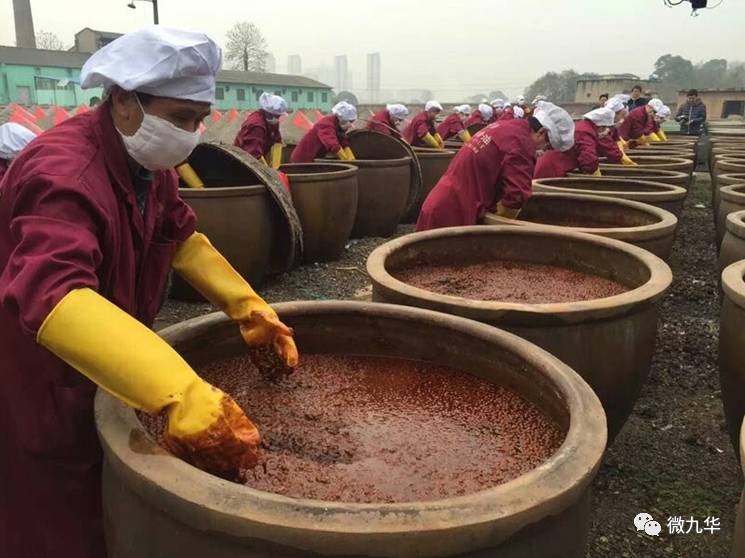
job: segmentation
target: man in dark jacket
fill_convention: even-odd
[[[702,126],[706,119],[706,106],[699,97],[696,89],[690,89],[687,94],[687,102],[679,107],[677,112],[676,119],[680,124],[681,133],[685,135],[700,135]]]
[[[627,103],[627,105],[629,112],[636,108],[647,104],[649,100],[648,98],[642,97],[642,86],[637,84],[638,85],[634,85],[631,91],[631,97]]]

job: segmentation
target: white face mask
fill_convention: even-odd
[[[200,141],[200,131],[189,132],[182,129],[162,118],[145,112],[139,100],[135,98],[143,113],[143,120],[138,130],[131,136],[127,136],[119,132],[128,153],[135,161],[145,168],[152,171],[170,169],[186,160]]]

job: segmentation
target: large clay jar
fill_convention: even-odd
[[[716,246],[720,247],[725,233],[727,216],[732,213],[745,209],[745,182],[739,184],[722,187],[719,191],[719,197],[720,199],[717,212],[716,227]]]
[[[481,321],[510,331],[537,344],[570,365],[586,380],[599,396],[608,417],[609,441],[613,439],[628,418],[648,374],[655,346],[658,314],[657,303],[671,283],[672,273],[665,262],[647,251],[623,242],[588,234],[556,231],[540,227],[501,227],[474,226],[447,228],[411,234],[388,242],[377,248],[369,257],[367,268],[372,281],[374,301],[428,308]],[[424,265],[455,265],[495,261],[502,260],[552,265],[614,279],[631,290],[619,295],[588,301],[537,304],[474,300],[432,292],[409,285],[395,278],[394,274],[408,268]]]
[[[538,192],[569,193],[604,196],[641,202],[652,205],[673,213],[676,217],[680,217],[687,192],[684,188],[663,183],[646,181],[611,178],[583,178],[568,177],[564,178],[539,179],[533,181],[533,191]]]
[[[690,176],[694,169],[694,162],[692,158],[690,159],[678,157],[662,156],[640,156],[634,155],[633,160],[639,166],[654,169],[666,170],[682,172]],[[601,173],[609,166],[614,166],[607,164],[601,164]],[[617,164],[616,167],[622,167],[626,165]]]
[[[721,390],[727,427],[737,455],[742,449],[739,445],[739,433],[745,411],[745,353],[745,282],[743,278],[745,274],[745,260],[740,260],[725,268],[721,277],[723,296],[720,320],[719,345],[719,359]]]
[[[683,172],[655,169],[647,167],[616,165],[601,165],[603,176],[598,179],[615,178],[619,178],[644,181],[659,182],[687,188],[689,183],[689,176]],[[573,178],[588,178],[588,176],[580,173],[570,173],[566,176]]]
[[[332,261],[340,258],[348,241],[355,218],[358,200],[357,168],[351,165],[339,164],[306,163],[306,164],[284,164],[278,169],[289,177],[292,198],[302,226],[304,246],[303,263]]]
[[[719,269],[720,273],[729,265],[745,258],[745,210],[727,214],[725,222],[725,233],[719,251]]]
[[[419,160],[421,166],[423,183],[422,196],[417,205],[416,214],[418,215],[420,209],[423,202],[445,172],[450,164],[456,153],[455,151],[424,148],[413,148]]]
[[[358,167],[358,205],[351,237],[388,237],[394,234],[406,208],[410,186],[411,157],[404,157],[396,159],[374,160],[355,160],[347,163]]]
[[[714,181],[714,177],[712,174],[712,209],[715,222],[719,212],[720,198],[720,189],[724,187],[741,184],[745,183],[745,173],[736,173],[732,174],[720,174]]]
[[[605,419],[600,403],[587,384],[564,363],[525,340],[478,322],[413,308],[350,302],[301,302],[275,305],[281,320],[293,328],[303,353],[351,354],[405,358],[454,367],[516,391],[556,421],[565,434],[563,444],[546,462],[509,482],[471,494],[440,500],[386,504],[365,504],[293,498],[261,491],[211,476],[168,454],[146,434],[134,411],[101,390],[96,397],[96,422],[105,457],[103,471],[103,505],[109,555],[118,558],[270,558],[327,557],[424,558],[429,557],[582,558],[591,516],[589,489],[601,462],[606,442]],[[161,334],[193,366],[246,352],[236,326],[222,314],[212,314],[174,326]]]
[[[711,173],[712,186],[715,193],[722,185],[720,183],[719,178],[724,175],[743,174],[745,173],[745,158],[734,158],[722,156],[717,156],[714,161]]]
[[[740,558],[745,555],[745,490],[743,490],[738,506],[735,527],[733,546],[732,552],[730,558]],[[744,422],[739,433],[740,448],[736,454],[745,473],[745,422]]]
[[[551,229],[589,233],[624,241],[649,251],[665,260],[669,258],[675,237],[678,220],[672,213],[648,204],[615,198],[574,194],[544,193],[538,192],[533,195],[523,207],[517,219],[510,219],[488,212],[482,222],[487,225],[510,225],[529,226],[533,224],[543,225]]]

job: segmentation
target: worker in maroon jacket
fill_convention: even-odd
[[[357,118],[357,111],[355,107],[346,101],[341,101],[332,108],[332,114],[324,117],[314,124],[311,130],[307,132],[297,145],[291,156],[291,163],[301,163],[312,162],[316,159],[325,157],[328,153],[332,154],[337,158],[344,161],[350,161],[356,159],[349,145],[347,135]]]
[[[476,124],[482,124],[487,125],[492,123],[495,121],[494,116],[494,110],[489,104],[481,103],[476,111],[473,111],[472,115],[465,121],[465,128],[467,129]]]
[[[398,138],[402,137],[399,127],[409,114],[408,108],[402,104],[388,104],[386,108],[374,114],[368,123],[368,129],[380,133]]]
[[[546,151],[538,160],[535,169],[534,178],[549,178],[566,176],[567,173],[577,169],[584,174],[596,176],[600,176],[599,157],[602,149],[601,144],[602,140],[608,137],[614,125],[615,114],[612,110],[604,107],[596,109],[585,114],[582,120],[576,123],[574,135],[574,146],[570,149],[563,152],[555,150]]]
[[[473,139],[460,149],[445,173],[425,200],[416,227],[418,231],[445,227],[477,224],[488,210],[496,209],[498,215],[515,219],[532,192],[531,186],[537,150],[550,146],[559,151],[566,151],[572,147],[574,140],[574,124],[569,114],[563,109],[550,103],[541,102],[532,117],[526,119],[496,123],[485,128],[476,134]]]
[[[465,129],[465,123],[471,112],[470,105],[465,104],[454,107],[453,113],[446,117],[442,123],[435,129],[443,141],[456,137],[465,143],[471,139],[470,133]]]
[[[25,146],[37,136],[25,127],[16,123],[10,122],[5,124],[0,125],[0,178],[1,180],[11,162]]]
[[[614,126],[608,136],[601,139],[601,155],[605,156],[610,162],[620,162],[625,165],[637,165],[625,152],[628,145],[621,137],[619,130],[628,114],[627,103],[629,96],[624,94],[620,94],[612,97],[606,101],[605,106],[614,112]]]
[[[441,113],[443,109],[439,102],[432,100],[425,103],[425,109],[414,117],[409,124],[404,130],[403,135],[404,139],[413,147],[427,147],[439,149],[444,148],[444,141],[438,135],[436,130],[435,121],[437,115]]]
[[[498,119],[500,121],[506,121],[515,119],[514,109],[511,103],[506,102],[502,111]]]
[[[651,141],[649,134],[653,129],[653,118],[656,113],[658,108],[661,108],[662,103],[658,106],[650,102],[631,110],[628,115],[624,120],[619,130],[622,139],[632,148],[638,145],[644,145]]]
[[[287,114],[287,103],[283,97],[264,92],[259,99],[260,109],[251,113],[244,122],[234,141],[234,145],[241,148],[255,158],[275,169],[280,167],[282,156],[282,140],[279,127],[280,117]]]

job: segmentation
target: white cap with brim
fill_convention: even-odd
[[[622,95],[617,95],[611,98],[605,102],[604,106],[609,109],[616,113],[628,109],[626,104],[630,98],[630,95],[620,94]]]
[[[214,103],[216,74],[220,67],[222,59],[222,52],[219,46],[205,34],[166,28],[161,26],[152,26],[124,35],[95,52],[84,65],[81,72],[81,88],[103,87],[107,92],[114,84],[127,91],[137,91],[156,96],[210,103]]]
[[[656,116],[660,118],[661,120],[665,120],[669,118],[671,115],[671,109],[667,106],[666,105],[661,107],[657,112],[656,110]]]
[[[493,109],[490,105],[485,103],[481,103],[478,107],[479,112],[484,120],[490,120],[493,116]]]
[[[287,113],[288,108],[285,99],[280,96],[265,92],[259,97],[259,107],[266,112],[275,116],[281,116]]]
[[[401,104],[388,104],[386,107],[391,117],[399,120],[403,120],[407,117],[409,113],[408,109],[405,105]]]
[[[36,137],[36,134],[20,124],[14,123],[7,123],[0,126],[0,159],[11,160],[29,143]]]
[[[341,101],[332,108],[332,112],[338,119],[343,120],[349,122],[354,122],[357,118],[357,111],[355,107],[351,104],[345,101]]]
[[[553,149],[564,152],[570,149],[574,144],[574,136],[575,126],[572,118],[566,110],[552,103],[545,101],[540,101],[537,105],[533,115],[548,132],[549,140]]]
[[[471,114],[471,107],[467,104],[464,104],[454,107],[454,111],[457,113],[467,116]]]
[[[425,107],[425,111],[435,110],[442,111],[443,109],[442,105],[437,101],[435,100],[431,100],[426,102]]]
[[[614,125],[615,115],[614,111],[609,108],[604,107],[593,110],[583,115],[583,118],[591,121],[597,126],[606,127],[610,127]]]
[[[500,98],[497,98],[491,101],[491,103],[492,107],[497,108],[504,108],[505,104],[505,100]]]
[[[657,98],[652,98],[648,103],[649,106],[652,107],[656,114],[659,111],[664,105],[663,101]]]

